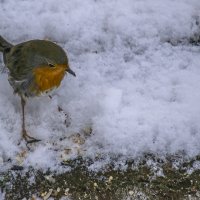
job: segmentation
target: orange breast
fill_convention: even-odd
[[[34,73],[36,88],[33,89],[39,94],[55,88],[59,87],[60,84],[65,74],[66,65],[58,65],[54,67],[44,66],[35,68],[33,72]]]

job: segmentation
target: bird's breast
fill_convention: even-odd
[[[52,68],[48,66],[47,67],[41,66],[43,67],[38,67],[33,70],[34,76],[34,82],[35,82],[33,90],[35,91],[37,95],[39,95],[43,93],[47,93],[47,92],[52,90],[58,87],[59,87],[60,84],[65,74],[65,68],[63,67],[52,67]]]

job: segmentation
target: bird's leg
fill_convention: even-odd
[[[21,100],[22,112],[22,136],[26,141],[28,143],[38,142],[41,140],[35,139],[35,138],[28,135],[26,130],[25,127],[25,106],[26,102],[24,98],[21,96]]]
[[[26,102],[25,101],[23,97],[21,97],[21,101],[22,111],[22,130],[23,136],[27,135],[25,128],[25,115],[24,110]],[[25,134],[24,135],[24,133],[25,133]]]

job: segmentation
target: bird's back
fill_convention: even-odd
[[[47,65],[49,61],[55,62],[57,64],[68,64],[67,56],[66,55],[63,49],[59,46],[52,42],[43,40],[32,40],[30,41],[24,42],[12,47],[9,52],[5,55],[6,59],[6,63],[5,63],[9,70],[12,77],[17,80],[21,80],[25,79],[34,68]]]

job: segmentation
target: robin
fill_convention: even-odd
[[[8,69],[9,73],[8,81],[13,88],[14,89],[14,93],[19,95],[21,99],[22,115],[22,137],[28,142],[35,142],[40,141],[28,135],[25,125],[25,113],[24,111],[27,98],[38,96],[45,94],[58,87],[63,79],[66,72],[67,72],[75,76],[77,75],[70,69],[67,56],[65,52],[61,47],[54,43],[50,41],[44,40],[32,40],[28,41],[15,45],[13,45],[0,36],[0,50],[3,54],[3,60],[5,65]]]

